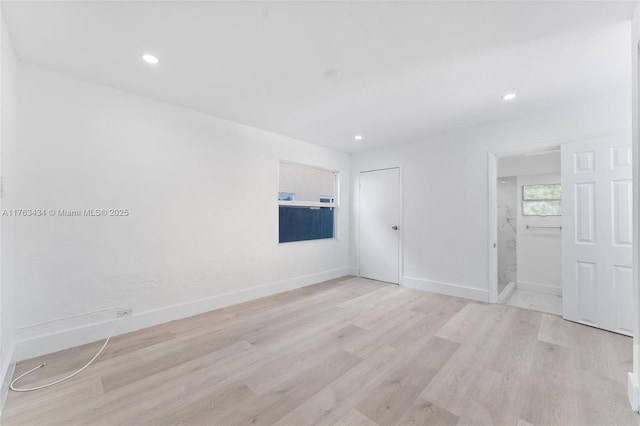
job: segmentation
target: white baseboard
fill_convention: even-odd
[[[545,284],[537,283],[522,281],[518,281],[516,285],[518,289],[529,291],[534,291],[540,293],[555,295],[560,296],[562,295],[562,287]]]
[[[0,417],[1,415],[8,395],[10,383],[11,383],[14,374],[16,363],[16,346],[14,342],[10,347],[10,348],[5,361],[1,367],[2,369],[0,373],[2,374],[1,378],[0,391]]]
[[[479,301],[488,302],[489,300],[489,290],[475,288],[449,283],[426,280],[418,278],[403,276],[401,282],[402,286],[453,296]]]
[[[118,335],[211,311],[244,302],[349,275],[350,267],[344,267],[336,269],[294,278],[238,291],[223,294],[208,298],[139,313],[134,311],[133,316],[124,319],[115,334]],[[82,345],[106,338],[114,325],[114,320],[107,320],[48,333],[29,338],[18,342],[15,353],[18,361]]]
[[[640,365],[640,344],[634,342],[633,347],[633,371],[628,373],[628,396],[629,400],[632,410],[636,412],[640,412],[640,383],[637,372]]]
[[[640,390],[637,378],[633,372],[628,372],[628,396],[631,407],[633,411],[638,412],[640,411]]]
[[[349,275],[355,276],[359,276],[359,267],[356,267],[352,266],[350,267],[349,268]]]
[[[507,284],[507,285],[503,291],[498,295],[498,298],[497,303],[502,304],[504,304],[511,296],[515,291],[516,289],[516,283],[512,281]]]

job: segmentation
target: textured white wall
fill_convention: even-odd
[[[20,206],[24,208],[63,209],[130,209],[129,217],[37,217],[13,219],[19,234],[17,258],[19,284],[16,294],[16,320],[22,338],[39,336],[113,317],[115,313],[75,318],[79,314],[113,306],[134,306],[134,316],[149,313],[140,327],[172,318],[161,314],[163,309],[195,303],[210,308],[206,300],[273,283],[309,283],[348,273],[349,204],[344,202],[338,210],[337,239],[278,245],[278,165],[283,160],[340,171],[342,199],[349,199],[349,155],[80,80],[21,63],[18,74],[20,150],[19,154]],[[22,357],[57,349],[42,342],[40,346],[31,344]],[[64,320],[40,326],[33,325],[60,318]],[[95,340],[101,337],[93,333],[83,339]],[[179,312],[194,314],[194,309]]]
[[[16,194],[15,157],[17,141],[16,136],[16,59],[0,7],[0,159],[0,173],[3,177],[3,189],[4,193],[0,201],[0,208],[14,208]],[[13,251],[15,238],[14,229],[3,217],[0,221],[0,256],[1,260],[0,277],[0,381],[2,388],[0,392],[0,408],[8,390],[6,381],[12,373],[13,363],[13,350],[15,342],[14,323],[14,293],[15,284]]]
[[[358,211],[357,174],[363,170],[400,166],[403,185],[403,281],[422,282],[425,287],[488,300],[488,260],[487,151],[501,152],[543,144],[558,144],[564,140],[578,140],[615,133],[627,141],[631,138],[630,86],[629,89],[606,98],[559,106],[542,111],[532,112],[521,119],[478,126],[442,135],[425,137],[423,141],[354,154],[352,158],[353,201],[351,269],[357,272],[358,246]]]

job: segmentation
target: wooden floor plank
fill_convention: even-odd
[[[529,379],[527,383],[529,390],[524,408],[525,411],[521,417],[525,421],[536,425],[541,424],[574,424],[578,416],[578,395],[576,387],[576,378],[577,366],[572,363],[573,356],[571,349],[550,343],[538,341],[534,349],[534,354]]]
[[[292,425],[298,425],[311,423],[317,426],[324,425],[331,425],[339,422],[360,399],[363,392],[370,393],[372,389],[387,372],[394,367],[394,359],[397,355],[397,351],[390,347],[383,346],[378,350],[313,397],[306,401],[278,422],[279,426]]]
[[[458,348],[459,344],[436,337],[431,337],[425,344],[402,356],[397,359],[393,370],[381,380],[377,387],[372,389],[362,401],[355,406],[357,410],[380,425],[386,425],[393,424],[402,417],[442,366]]]
[[[399,420],[396,424],[407,426],[437,425],[442,426],[455,426],[458,422],[458,416],[457,416],[430,402],[420,398],[418,398],[414,403]]]
[[[269,425],[275,423],[305,401],[362,361],[362,359],[342,350],[338,350],[324,359],[320,364],[310,365],[306,371],[278,385],[265,394],[257,396],[239,406],[230,414],[214,421],[220,424],[247,425]]]
[[[211,390],[200,396],[198,399],[183,406],[170,413],[157,413],[138,423],[156,426],[169,425],[201,425],[210,424],[212,418],[228,415],[235,410],[239,404],[245,404],[252,399],[255,395],[244,383],[235,382],[222,386],[212,386]]]
[[[336,425],[343,426],[380,426],[359,412],[355,409],[351,409],[345,416],[336,422]]]

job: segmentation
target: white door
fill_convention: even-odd
[[[360,222],[360,276],[397,284],[399,283],[399,169],[395,168],[360,173],[360,202],[359,206]]]
[[[614,138],[606,138],[562,145],[563,237],[563,311],[565,319],[628,335],[632,333],[632,161],[631,146],[622,143]]]

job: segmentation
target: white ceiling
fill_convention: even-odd
[[[5,16],[19,59],[87,79],[310,142],[352,152],[387,144],[418,140],[426,135],[485,122],[507,119],[542,108],[629,89],[630,75],[630,20],[635,1],[439,2],[197,2],[174,1],[152,2],[29,2],[2,2]],[[154,67],[141,62],[140,55],[147,52],[156,54],[162,63]],[[512,90],[519,97],[509,104],[499,98]],[[325,77],[325,71],[339,69],[339,76]],[[363,134],[364,140],[356,143],[354,134]]]

